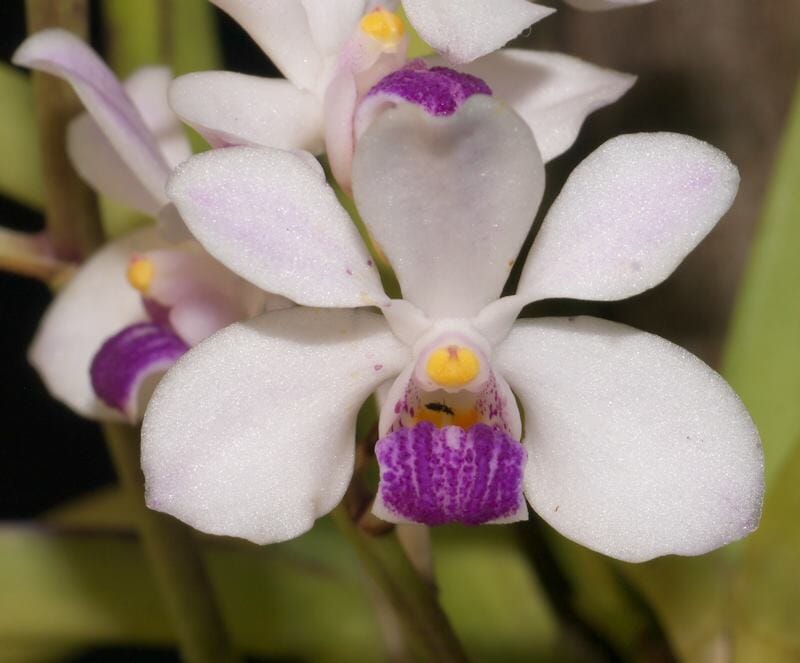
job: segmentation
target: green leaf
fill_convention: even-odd
[[[558,627],[536,579],[516,543],[512,528],[489,527],[469,528],[454,526],[433,530],[435,568],[440,600],[469,656],[476,661],[564,661],[564,653],[560,648]]]
[[[800,187],[797,182],[800,171],[800,91],[798,91],[772,181],[767,196],[750,263],[736,307],[722,372],[742,398],[760,431],[765,449],[767,486],[800,443],[800,344],[800,299],[796,293],[800,281],[800,222]]]
[[[797,581],[800,570],[800,529],[797,524],[800,511],[800,447],[783,465],[780,476],[773,481],[766,501],[764,515],[758,531],[747,542],[741,564],[741,571],[737,579],[734,624],[736,661],[754,661],[800,661],[800,585]]]
[[[165,645],[173,640],[152,578],[137,539],[130,535],[101,533],[85,534],[58,532],[42,528],[3,527],[0,534],[0,642],[17,648],[45,641],[62,646],[85,646],[96,642]],[[333,528],[322,526],[290,545],[264,548],[219,540],[209,541],[206,548],[210,571],[219,592],[223,610],[237,644],[246,652],[264,655],[296,655],[308,660],[348,660],[354,650],[362,653],[366,660],[378,660],[381,644],[352,556],[338,554],[326,555],[325,551],[343,548]]]
[[[558,628],[537,582],[516,544],[510,529],[450,527],[434,530],[434,551],[440,600],[467,652],[476,660],[525,661],[535,656],[536,660],[562,660]],[[282,633],[288,621],[309,630],[317,628],[316,622],[332,611],[350,610],[351,629],[362,634],[366,643],[364,661],[373,655],[378,656],[377,627],[365,613],[373,610],[364,604],[361,572],[352,550],[333,529],[328,519],[323,519],[305,536],[286,543],[259,549],[240,543],[240,551],[218,539],[208,539],[209,550],[226,550],[212,567],[213,578],[219,584],[226,615],[235,620],[246,607],[242,598],[232,586],[231,571],[243,554],[259,554],[266,569],[254,569],[254,563],[241,568],[235,587],[247,584],[247,573],[268,574],[272,559],[297,562],[282,591],[296,591],[292,583],[301,583],[297,576],[308,573],[304,593],[296,600],[289,600],[283,615],[266,615],[257,596],[247,601],[255,615],[247,618],[254,633],[241,634],[241,629],[233,628],[234,637],[255,653],[274,653],[268,642],[292,649],[301,637]],[[63,506],[49,515],[48,522],[71,531],[103,530],[112,541],[128,541],[134,525],[125,496],[117,489],[107,489]],[[339,577],[361,601],[355,605],[338,605],[334,591],[324,584],[315,591],[314,586],[319,575]],[[129,632],[129,640],[141,641],[148,632],[133,620]],[[110,587],[104,596],[94,598],[104,603],[119,600]],[[145,564],[141,558],[129,552],[124,564]],[[268,633],[259,635],[257,631],[266,628],[265,621],[276,619]],[[5,567],[0,536],[0,575]],[[158,632],[159,642],[165,642],[170,636],[165,632]],[[3,638],[2,605],[0,601],[0,639]],[[42,597],[54,590],[41,589]],[[302,654],[307,650],[301,649],[292,653]]]
[[[0,193],[32,207],[40,210],[44,203],[44,189],[41,177],[41,168],[39,147],[32,92],[29,81],[24,74],[4,64],[0,64],[0,136],[0,153],[14,157],[0,159]]]

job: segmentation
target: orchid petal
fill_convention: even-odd
[[[232,147],[198,155],[177,168],[168,186],[168,193],[189,228],[209,253],[230,269],[261,288],[309,306],[348,307],[380,304],[386,301],[377,271],[351,219],[339,204],[333,191],[304,158],[292,153],[268,148]]]
[[[167,67],[144,67],[134,72],[124,83],[125,90],[147,126],[155,138],[168,165],[172,168],[191,156],[192,150],[180,120],[168,103],[168,92],[173,79],[171,70]]]
[[[541,52],[519,49],[504,49],[458,68],[486,81],[496,96],[510,105],[529,125],[535,136],[544,161],[549,161],[566,151],[574,142],[586,117],[594,111],[619,99],[635,82],[634,76],[595,66],[576,58],[558,53]]]
[[[365,223],[391,261],[407,299],[432,317],[471,316],[499,295],[531,223],[544,189],[544,170],[532,133],[519,117],[492,97],[477,95],[469,98],[451,118],[432,117],[416,106],[404,105],[385,111],[361,137],[354,162],[354,194]]]
[[[525,411],[528,460],[525,476],[526,497],[539,514],[562,534],[590,548],[619,559],[637,562],[668,554],[698,555],[745,536],[758,524],[763,490],[763,456],[757,431],[741,401],[720,376],[688,352],[660,338],[619,324],[588,318],[526,320],[518,323],[497,350],[493,362],[515,391]]]
[[[646,4],[654,1],[652,0],[564,0],[569,4],[578,9],[589,11],[599,11],[617,9],[625,7]]]
[[[532,24],[552,13],[553,9],[522,0],[403,0],[403,6],[409,20],[423,40],[451,62],[456,64],[468,62],[500,48]]]
[[[114,146],[110,143],[97,124],[88,113],[82,113],[67,125],[67,151],[73,166],[83,179],[98,193],[151,217],[157,216],[166,199],[165,193],[159,199],[150,192],[122,159]]]
[[[184,244],[179,250],[154,250],[135,257],[146,260],[154,272],[145,292],[146,298],[156,303],[167,312],[165,321],[188,345],[195,345],[213,333],[235,322],[252,317],[264,311],[265,292],[239,277],[215,260],[199,247],[196,242]]]
[[[285,149],[301,149],[316,153],[323,152],[322,131],[323,122],[321,102],[312,94],[298,89],[286,80],[264,78],[229,72],[218,71],[192,73],[177,78],[170,87],[169,98],[171,106],[180,117],[199,132],[214,147],[233,145],[260,145]]]
[[[136,422],[157,380],[188,348],[185,342],[168,329],[157,324],[142,322],[126,327],[104,342],[94,357],[90,369],[91,382],[96,395],[108,405],[124,413],[131,422]],[[146,389],[145,384],[152,385],[150,389]]]
[[[643,292],[664,280],[708,233],[732,204],[739,184],[738,171],[725,154],[704,142],[679,134],[658,133],[620,136],[605,143],[574,170],[549,212],[537,236],[521,277],[517,293],[530,301],[552,297],[597,300],[621,299]]]
[[[119,155],[154,199],[164,201],[164,184],[170,170],[154,137],[123,88],[112,72],[90,47],[71,33],[60,29],[50,29],[35,34],[24,42],[16,52],[13,59],[15,64],[43,71],[62,78],[69,82],[91,115]]]
[[[322,61],[313,39],[307,13],[302,3],[297,1],[277,0],[210,0],[218,7],[234,19],[253,39],[291,83],[300,89],[313,90],[321,73]]]
[[[151,216],[157,216],[166,200],[166,194],[162,192],[158,198],[151,195],[106,137],[88,112],[84,112],[69,124],[67,139],[67,148],[71,161],[83,179],[90,183],[94,189],[112,199]],[[134,73],[125,83],[125,89],[149,129],[157,141],[162,154],[169,165],[173,166],[189,157],[191,150],[179,119],[167,105],[167,92],[171,78],[169,69],[161,67],[147,67]]]
[[[147,410],[142,432],[142,465],[147,481],[148,506],[172,514],[202,531],[245,538],[260,544],[288,540],[308,530],[316,519],[331,510],[343,496],[353,470],[355,419],[360,406],[378,385],[399,371],[409,359],[408,350],[394,338],[380,315],[362,311],[325,311],[294,308],[270,313],[246,323],[236,324],[211,337],[185,355],[159,384]]]
[[[311,34],[318,51],[324,56],[335,55],[357,28],[360,20],[365,11],[366,0],[338,0],[334,3],[329,0],[300,0],[305,9]]]
[[[135,251],[145,251],[164,245],[153,229],[145,229],[131,234],[107,245],[90,258],[56,297],[46,312],[29,351],[29,360],[39,373],[51,394],[78,413],[90,418],[119,419],[119,416],[99,401],[91,385],[89,370],[92,359],[105,340],[129,325],[146,318],[139,293],[131,287],[126,278],[126,271],[130,257]]]

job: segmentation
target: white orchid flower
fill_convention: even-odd
[[[250,282],[305,305],[232,325],[186,353],[158,385],[143,422],[143,461],[149,505],[210,533],[235,536],[263,544],[297,537],[340,501],[353,474],[355,413],[375,389],[391,384],[381,412],[376,452],[382,476],[373,512],[394,522],[504,522],[527,518],[525,500],[557,530],[588,547],[625,560],[639,561],[670,553],[699,554],[745,535],[758,523],[763,487],[762,453],[757,432],[740,400],[718,374],[686,351],[658,337],[592,317],[514,320],[525,303],[552,297],[610,300],[634,295],[660,283],[705,236],[730,206],[738,186],[738,172],[723,153],[691,137],[665,133],[623,136],[608,142],[577,167],[543,223],[514,297],[498,298],[542,197],[545,169],[529,126],[504,104],[484,94],[473,94],[447,117],[428,114],[425,103],[401,103],[381,115],[361,137],[354,164],[354,195],[363,220],[394,266],[405,300],[390,300],[353,224],[318,171],[296,153],[263,147],[231,147],[194,157],[176,170],[167,191],[193,233],[211,254]]]
[[[351,164],[357,136],[354,123],[360,103],[375,83],[387,74],[404,66],[406,45],[402,20],[390,11],[397,2],[372,2],[365,0],[211,0],[234,19],[250,34],[287,79],[264,78],[229,72],[199,72],[177,78],[170,91],[170,104],[180,117],[203,135],[212,146],[253,145],[306,150],[318,155],[325,151],[335,178],[348,191],[351,186]],[[449,59],[463,64],[462,70],[483,78],[496,95],[511,105],[531,125],[545,162],[559,155],[573,143],[586,116],[621,97],[635,81],[633,76],[603,69],[562,54],[513,49],[492,53],[533,22],[551,13],[552,9],[521,0],[405,0],[403,6],[410,20],[423,37]],[[431,58],[430,64],[439,64],[438,58]]]
[[[105,245],[85,263],[48,308],[28,354],[52,395],[78,413],[91,418],[138,420],[155,379],[190,347],[215,331],[263,310],[265,295],[212,259],[196,242],[169,243],[156,228],[146,228]],[[69,126],[67,151],[78,172],[96,190],[154,218],[168,203],[164,187],[172,168],[192,154],[179,121],[167,104],[167,89],[171,79],[169,69],[153,66],[136,71],[123,87],[95,52],[80,39],[62,30],[46,30],[24,41],[14,56],[15,64],[52,73],[70,82],[87,109]]]

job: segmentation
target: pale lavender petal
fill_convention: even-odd
[[[594,111],[619,99],[635,82],[634,76],[599,67],[564,54],[521,49],[505,48],[457,68],[486,81],[496,97],[508,104],[527,122],[534,134],[545,162],[565,152],[574,142],[586,117]],[[441,64],[444,60],[438,55],[425,60],[430,65]]]
[[[140,389],[147,378],[166,371],[176,360],[188,350],[187,344],[166,327],[152,323],[139,323],[127,327],[107,340],[101,347],[93,359],[90,369],[91,383],[99,398],[108,405],[126,414],[132,421],[136,420],[139,413]]]
[[[481,423],[466,430],[455,426],[438,428],[427,422],[423,422],[410,429],[402,429],[380,440],[376,447],[381,477],[374,511],[379,517],[396,522],[410,521],[430,525],[438,525],[453,522],[475,525],[491,522],[508,522],[526,518],[526,509],[522,492],[522,479],[526,456],[523,446],[500,430]]]
[[[158,199],[164,199],[164,185],[169,172],[169,168],[154,137],[122,86],[113,73],[90,47],[74,35],[64,30],[53,29],[40,32],[27,39],[14,54],[13,62],[18,65],[41,70],[64,79],[71,84],[84,105],[115,149],[149,192]]]

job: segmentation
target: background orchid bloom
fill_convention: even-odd
[[[49,306],[30,349],[29,358],[53,395],[83,416],[105,419],[140,419],[152,379],[167,369],[186,349],[219,329],[264,309],[264,295],[218,263],[194,241],[169,243],[155,227],[134,232],[103,247],[84,264]],[[139,69],[122,85],[92,49],[68,31],[47,30],[28,38],[15,53],[14,63],[60,76],[72,85],[87,109],[69,126],[67,150],[79,174],[99,192],[155,218],[168,202],[164,189],[171,168],[192,154],[179,121],[166,104],[170,73],[165,67]]]
[[[334,175],[343,188],[350,190],[350,169],[357,136],[353,126],[359,104],[376,81],[406,63],[402,20],[387,11],[398,3],[377,3],[364,0],[289,0],[254,2],[243,0],[213,0],[215,4],[241,24],[285,76],[287,80],[263,78],[229,72],[200,72],[177,78],[170,91],[170,103],[177,114],[216,147],[238,144],[307,150],[315,154],[326,152]],[[403,5],[412,23],[434,48],[451,55],[459,53],[464,70],[485,80],[494,93],[512,106],[531,126],[546,162],[565,151],[574,141],[587,114],[617,100],[634,83],[634,77],[597,67],[565,55],[509,48],[487,56],[532,23],[553,11],[525,0],[406,1]],[[437,57],[430,64],[442,64]]]
[[[610,140],[576,169],[544,222],[514,298],[498,299],[545,187],[543,163],[528,126],[505,105],[484,94],[474,94],[449,116],[430,115],[425,105],[404,103],[383,113],[360,139],[354,166],[354,194],[365,223],[395,268],[405,300],[387,298],[369,254],[331,189],[305,159],[280,149],[240,147],[214,151],[190,159],[173,174],[167,192],[193,232],[212,255],[251,282],[305,305],[228,327],[185,354],[158,385],[143,422],[143,464],[149,505],[207,532],[242,537],[263,544],[297,537],[341,500],[353,472],[355,416],[365,399],[381,385],[392,384],[381,412],[377,450],[382,475],[374,511],[387,520],[425,522],[503,522],[528,517],[523,497],[560,532],[584,545],[620,559],[639,561],[670,553],[698,554],[744,536],[758,523],[763,486],[760,437],[739,399],[718,375],[688,352],[658,337],[597,318],[514,320],[523,303],[549,297],[616,299],[639,293],[664,279],[727,211],[738,186],[738,172],[723,153],[693,138],[672,134],[638,134]]]

